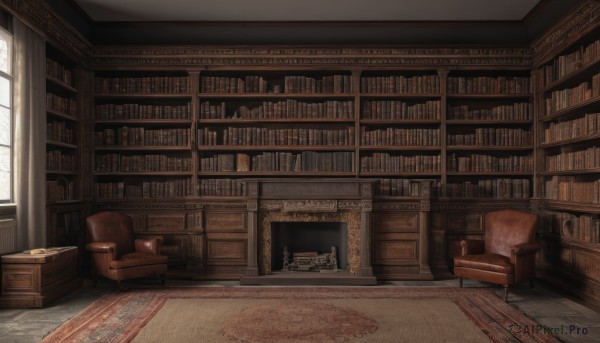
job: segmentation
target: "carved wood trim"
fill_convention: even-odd
[[[215,46],[175,46],[163,47],[141,46],[100,46],[94,48],[92,65],[96,68],[123,66],[146,68],[151,66],[187,68],[203,68],[213,66],[276,66],[327,65],[335,67],[358,65],[383,66],[453,66],[480,66],[484,65],[523,67],[532,66],[532,52],[529,48],[521,47],[497,48],[441,48],[327,47],[283,46],[279,47]]]
[[[54,41],[67,49],[67,52],[74,53],[80,57],[86,57],[81,61],[85,64],[89,64],[88,59],[91,55],[93,51],[92,44],[76,29],[55,12],[51,6],[45,1],[39,0],[0,0],[0,5],[13,15],[26,23],[37,31],[49,40]]]
[[[537,67],[555,56],[559,50],[563,49],[574,42],[586,33],[600,25],[600,0],[588,0],[558,23],[541,37],[535,40],[531,45],[534,56],[534,65]]]

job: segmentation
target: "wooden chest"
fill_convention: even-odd
[[[82,281],[76,277],[77,257],[77,247],[50,248],[46,253],[35,255],[27,253],[19,253],[2,256],[2,293],[0,297],[0,307],[7,308],[37,308],[42,307],[81,286]]]

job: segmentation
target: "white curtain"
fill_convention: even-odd
[[[15,125],[14,169],[15,175],[15,199],[17,206],[17,216],[18,248],[22,250],[26,249],[46,247],[46,184],[45,180],[46,160],[46,149],[45,76],[45,43],[42,37],[16,18],[13,21],[14,45],[14,85],[13,90]]]

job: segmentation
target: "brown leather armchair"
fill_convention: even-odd
[[[134,239],[133,223],[130,217],[122,214],[111,212],[100,212],[86,218],[86,225],[89,243],[85,246],[91,257],[92,277],[96,283],[98,275],[116,281],[120,290],[122,280],[152,276],[160,276],[162,284],[164,285],[164,278],[167,271],[167,256],[160,255],[160,247],[162,243],[162,237],[158,236],[147,237],[143,239]]]
[[[531,287],[533,287],[533,278],[535,274],[535,255],[540,249],[539,244],[535,242],[535,236],[537,220],[537,215],[526,212],[514,210],[503,210],[488,213],[485,217],[485,240],[461,240],[461,256],[454,258],[454,275],[460,278],[460,287],[463,287],[463,278],[467,278],[501,285],[505,288],[504,301],[508,302],[508,290],[510,286],[529,279]]]

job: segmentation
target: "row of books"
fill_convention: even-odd
[[[380,146],[440,146],[440,129],[428,129],[416,128],[412,129],[400,128],[393,128],[370,130],[363,126],[361,129],[361,145]]]
[[[310,102],[300,101],[293,99],[288,99],[284,101],[272,102],[266,101],[254,104],[249,104],[237,105],[228,112],[227,105],[224,101],[217,105],[213,105],[209,102],[202,102],[200,105],[200,119],[272,119],[276,118],[280,119],[291,118],[297,119],[302,118],[354,118],[354,101],[339,101],[333,100],[318,102]]]
[[[316,77],[297,75],[292,75],[276,78],[267,79],[261,76],[253,75],[248,75],[240,77],[212,76],[200,76],[200,91],[203,93],[217,93],[240,94],[256,93],[260,94],[301,93],[352,93],[352,75],[332,75]]]
[[[155,93],[184,94],[189,92],[189,77],[185,76],[180,77],[172,76],[157,76],[153,77],[94,77],[94,89],[96,94],[151,94]]]
[[[546,232],[559,235],[563,238],[595,244],[600,243],[600,220],[593,215],[585,214],[578,214],[564,212],[552,211],[544,211],[543,222],[542,228]]]
[[[303,76],[285,76],[284,81],[284,91],[287,93],[343,93],[347,94],[353,92],[352,85],[352,75],[331,75],[329,76],[323,76],[318,78]]]
[[[592,203],[596,204],[600,203],[600,180],[586,181],[579,181],[573,176],[554,176],[545,182],[545,197],[546,199],[587,203]]]
[[[279,146],[316,145],[339,146],[354,146],[355,136],[354,127],[350,127],[342,129],[323,129],[291,128],[279,129],[259,127],[228,127],[219,130],[205,127],[205,128],[198,130],[198,143],[201,145],[249,145],[256,146],[275,145]]]
[[[441,155],[391,155],[388,153],[374,153],[370,156],[363,156],[360,160],[360,172],[383,172],[387,173],[398,172],[439,172],[441,163]]]
[[[47,202],[53,202],[71,200],[75,200],[75,185],[74,181],[70,180],[46,180],[47,192]]]
[[[128,181],[114,182],[100,182],[96,183],[96,197],[100,199],[135,199],[139,198],[143,199],[154,198],[175,198],[192,196],[192,178],[185,178],[183,179],[161,180]]]
[[[457,172],[533,172],[533,160],[531,156],[516,156],[500,157],[489,155],[478,154],[466,156],[460,156],[452,152],[448,157],[447,163],[448,171]]]
[[[240,179],[199,179],[199,192],[200,196],[221,196],[225,197],[234,196],[243,196],[246,194],[244,181]]]
[[[555,91],[550,94],[550,96],[545,99],[545,105],[546,115],[551,115],[556,112],[577,105],[581,103],[600,96],[600,72],[592,77],[592,80],[584,82],[575,87]]]
[[[421,180],[409,179],[396,179],[382,178],[375,188],[375,194],[382,196],[410,196],[415,197],[420,196],[424,196],[424,188],[427,182],[429,183],[430,191],[430,196],[437,196],[440,192],[441,183],[440,183],[439,179]]]
[[[447,118],[451,120],[532,120],[532,106],[530,103],[522,102],[515,102],[517,103],[491,106],[467,104],[461,105],[448,105]]]
[[[472,181],[468,181],[461,183],[449,183],[446,187],[448,197],[484,198],[497,199],[529,199],[531,191],[531,183],[529,179],[498,178],[496,179]]]
[[[115,145],[120,146],[190,146],[190,128],[162,129],[149,129],[142,127],[126,127],[112,128],[106,128],[95,132],[95,146],[111,146]]]
[[[46,139],[50,141],[60,142],[70,144],[74,144],[74,130],[68,127],[65,121],[58,121],[52,120],[47,123]]]
[[[366,93],[394,93],[415,94],[420,93],[435,94],[440,93],[440,79],[438,75],[423,75],[413,76],[392,75],[388,76],[379,76],[361,77],[361,92]]]
[[[389,100],[384,100],[380,101],[364,101],[362,119],[394,120],[395,119],[440,119],[441,107],[441,102],[438,100],[427,101],[422,103],[409,103],[401,101]]]
[[[280,152],[265,152],[261,154],[252,156],[240,153],[236,154],[219,154],[200,159],[200,172],[235,172],[255,171],[278,172],[354,172],[354,152],[322,152],[304,151],[300,153]]]
[[[46,105],[47,109],[74,117],[78,117],[77,102],[73,99],[62,97],[58,95],[48,92],[46,95]]]
[[[192,172],[192,157],[164,155],[134,155],[112,154],[96,154],[95,159],[95,164],[96,172]]]
[[[555,155],[546,156],[546,171],[572,171],[589,169],[600,168],[600,147],[594,146],[580,151],[566,152]]]
[[[101,120],[127,120],[146,119],[150,120],[169,119],[191,119],[191,103],[187,102],[186,104],[176,105],[138,104],[140,103],[114,104],[97,104],[95,107],[95,118]]]
[[[511,94],[528,93],[531,91],[530,86],[530,77],[510,77],[502,76],[494,77],[479,76],[475,77],[448,77],[448,93],[467,94]]]
[[[59,80],[67,85],[72,87],[74,86],[73,77],[73,72],[67,67],[60,63],[49,58],[46,58],[46,74],[51,77],[55,79]]]
[[[456,130],[457,132],[449,133],[448,138],[448,145],[462,145],[485,146],[528,146],[532,144],[533,140],[533,135],[530,131],[518,128],[463,128]]]
[[[568,54],[562,55],[555,58],[550,65],[545,66],[542,70],[544,78],[544,84],[547,85],[594,62],[600,60],[600,40],[597,40],[587,45],[582,46],[573,52]]]
[[[49,171],[53,171],[74,172],[78,170],[77,164],[78,160],[75,155],[58,150],[51,150],[46,153],[46,169]]]
[[[552,143],[594,135],[600,133],[600,113],[587,113],[583,117],[571,120],[559,122],[551,122],[544,131],[544,143]]]

